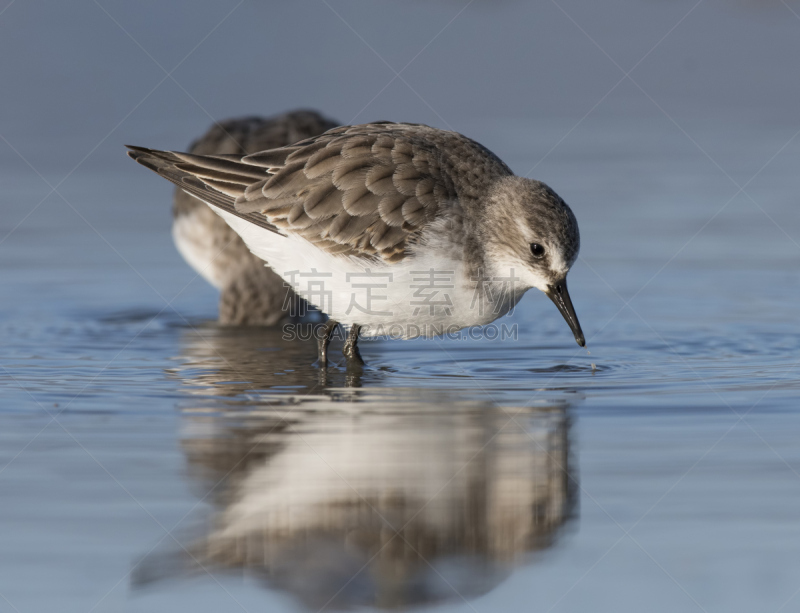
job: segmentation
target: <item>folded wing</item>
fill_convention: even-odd
[[[245,156],[202,156],[132,147],[128,155],[198,198],[274,232],[298,235],[319,247],[333,253],[382,259],[389,262],[401,260],[407,254],[407,249],[446,204],[464,196],[460,191],[481,190],[486,182],[499,174],[510,174],[510,170],[485,148],[458,134],[410,124],[378,123],[338,128],[289,146]],[[470,176],[460,176],[459,166],[470,167]]]

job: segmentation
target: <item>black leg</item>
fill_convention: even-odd
[[[335,320],[329,319],[322,328],[322,335],[318,340],[319,361],[321,366],[327,366],[327,352],[333,332],[338,324]]]
[[[343,349],[344,354],[347,359],[348,365],[352,364],[363,365],[364,363],[357,346],[358,337],[360,329],[360,326],[356,324],[352,324]]]

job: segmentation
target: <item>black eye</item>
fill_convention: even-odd
[[[545,255],[545,250],[543,246],[539,244],[533,243],[530,246],[530,250],[532,254],[535,258],[541,258]]]

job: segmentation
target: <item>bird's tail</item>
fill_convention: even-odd
[[[235,206],[236,199],[243,196],[247,187],[256,182],[269,179],[270,175],[265,168],[242,163],[241,156],[231,156],[221,155],[207,156],[178,152],[164,151],[134,146],[127,146],[129,157],[173,183],[186,192],[204,202],[271,231],[278,232],[277,228],[268,222],[264,216],[258,213],[245,213],[238,211]]]

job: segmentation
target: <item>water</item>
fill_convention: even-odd
[[[798,434],[797,245],[741,196],[692,239],[722,204],[689,190],[695,171],[675,155],[658,161],[669,180],[655,193],[644,178],[600,191],[607,168],[589,155],[551,166],[552,184],[563,182],[581,223],[585,246],[569,282],[589,345],[578,349],[560,315],[544,297],[531,292],[505,324],[517,327],[517,340],[435,340],[363,342],[366,369],[348,371],[342,363],[320,373],[312,343],[285,341],[280,331],[223,329],[214,324],[215,296],[173,253],[164,202],[146,203],[127,226],[98,221],[94,229],[58,200],[49,200],[4,242],[3,279],[8,297],[2,311],[2,474],[0,592],[20,610],[48,610],[55,594],[68,610],[213,610],[217,608],[271,609],[423,606],[446,610],[498,610],[534,604],[543,610],[690,610],[725,611],[778,610],[800,588]],[[79,202],[85,211],[100,211],[105,191],[148,178],[135,174],[114,179],[85,174],[79,181],[100,186],[99,194]],[[775,173],[757,185],[760,200],[775,205],[797,184],[794,175]],[[639,134],[614,146],[615,164],[635,163]],[[798,236],[797,221],[778,205],[771,210],[789,236]],[[589,130],[574,147],[585,152],[602,136]],[[780,146],[777,135],[765,131],[763,147]],[[653,132],[645,137],[668,139],[674,134]]]
[[[797,25],[781,3],[762,8],[702,3],[633,74],[654,100],[626,80],[601,100],[622,74],[557,8],[562,5],[627,72],[694,4],[617,1],[602,16],[590,2],[562,2],[537,12],[525,3],[475,3],[404,73],[424,101],[395,78],[335,16],[301,1],[278,9],[247,2],[174,74],[185,91],[169,82],[125,115],[165,75],[100,9],[14,2],[0,16],[0,43],[9,58],[26,49],[26,61],[3,64],[5,120],[0,120],[0,539],[0,611],[285,611],[416,607],[433,611],[793,611],[800,601],[800,334],[800,228],[796,89]],[[177,256],[169,234],[169,187],[123,157],[121,142],[173,147],[189,142],[216,116],[316,106],[342,120],[390,118],[453,126],[489,146],[517,172],[545,180],[574,208],[582,231],[581,257],[569,275],[570,291],[588,342],[581,350],[550,300],[532,290],[503,324],[516,330],[516,338],[362,342],[365,369],[316,368],[313,343],[285,341],[280,331],[217,327],[215,293]],[[102,3],[169,70],[225,15],[220,4],[174,1],[168,11]],[[335,7],[399,70],[462,7],[380,6],[392,19],[361,2],[339,2]],[[262,83],[229,54],[255,58],[289,48],[302,21],[316,39]],[[470,45],[476,31],[508,45]],[[280,26],[263,35],[266,9]]]

